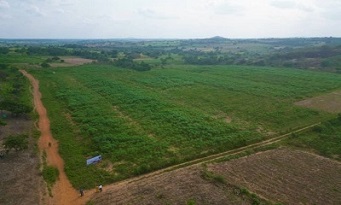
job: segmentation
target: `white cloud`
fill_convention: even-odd
[[[112,0],[0,0],[0,23],[2,27],[0,31],[0,37],[20,35],[31,35],[28,37],[43,38],[53,37],[68,38],[109,38],[124,37],[157,38],[193,38],[214,36],[218,35],[233,38],[276,37],[317,36],[341,36],[341,0],[228,0],[136,0],[132,1]]]
[[[297,3],[295,1],[291,0],[274,0],[270,2],[270,6],[271,5],[278,8],[283,9],[291,9],[296,7]]]
[[[38,6],[34,5],[30,5],[26,10],[26,12],[35,16],[46,16],[46,13],[41,10]]]
[[[220,14],[224,14],[222,15],[228,14],[226,15],[241,14],[243,11],[243,7],[234,3],[230,2],[223,2],[219,3],[214,3],[213,5],[215,13]]]
[[[10,6],[8,2],[4,0],[0,0],[0,9],[6,9],[10,8]]]
[[[154,9],[148,8],[144,8],[142,9],[138,9],[138,14],[144,17],[150,18],[153,19],[161,20],[168,19],[172,19],[177,17],[169,15],[164,12],[159,11]]]
[[[7,20],[12,18],[12,16],[5,14],[0,13],[0,19],[2,19]]]

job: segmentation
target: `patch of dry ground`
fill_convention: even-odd
[[[40,183],[42,183],[38,168],[39,164],[39,159],[33,148],[33,141],[30,145],[28,150],[18,152],[12,151],[7,154],[2,160],[0,157],[0,205],[16,205],[20,204],[31,205],[35,205],[39,204],[40,190]],[[5,120],[7,124],[6,126],[0,126],[0,145],[1,141],[10,135],[23,134],[28,134],[32,131],[33,124],[31,120],[21,117],[10,118]]]
[[[102,193],[97,193],[92,200],[94,204],[103,205],[124,205],[128,204],[151,205],[160,205],[164,204],[181,205],[187,204],[192,201],[196,204],[225,205],[252,204],[252,201],[244,195],[240,194],[239,189],[232,185],[209,181],[202,177],[202,173],[203,167],[197,165],[188,168],[184,168],[161,174],[156,176],[143,178],[135,181],[118,183],[114,186],[107,187]]]
[[[62,60],[64,60],[64,62],[56,63],[51,63],[51,66],[54,67],[63,67],[76,66],[85,64],[90,63],[91,63],[95,60],[88,59],[77,57],[61,57]]]
[[[257,194],[273,201],[288,204],[341,204],[341,163],[319,156],[309,153],[301,151],[284,148],[264,152],[222,163],[213,164],[209,166],[209,170],[217,174],[222,176],[230,183],[245,187],[249,190]]]
[[[295,105],[297,105],[310,108],[317,109],[332,113],[341,113],[341,91],[335,91],[331,93],[325,95],[319,96],[301,101],[295,103]]]

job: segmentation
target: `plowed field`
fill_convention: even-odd
[[[257,194],[273,201],[288,204],[341,204],[341,163],[306,152],[288,149],[277,149],[260,153],[223,163],[214,164],[209,166],[209,170],[224,177],[228,182],[244,187]]]
[[[106,188],[103,193],[97,193],[93,200],[94,204],[107,205],[124,205],[128,204],[151,205],[170,204],[174,205],[195,204],[226,205],[242,205],[252,204],[252,200],[244,195],[240,194],[239,190],[234,186],[227,184],[211,182],[202,178],[202,167],[199,166],[180,169],[136,181],[119,183]]]

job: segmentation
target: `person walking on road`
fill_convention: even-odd
[[[98,190],[99,188],[99,192],[102,192],[103,187],[101,186],[103,185],[99,185]]]
[[[84,192],[82,188],[79,189],[80,195],[81,197],[84,196]]]

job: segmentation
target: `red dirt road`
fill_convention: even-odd
[[[53,197],[45,196],[41,204],[52,205],[82,205],[86,203],[91,194],[86,192],[84,197],[80,197],[78,191],[73,188],[66,175],[64,169],[64,161],[60,156],[58,150],[58,143],[52,136],[50,129],[50,122],[47,115],[47,112],[41,100],[41,94],[39,90],[39,81],[37,80],[31,75],[25,71],[21,69],[21,73],[27,77],[30,81],[32,85],[33,89],[34,105],[36,110],[39,115],[39,121],[38,125],[41,133],[39,140],[39,148],[41,156],[45,150],[47,159],[46,157],[47,164],[56,167],[59,171],[59,178],[55,184],[52,189],[52,193]],[[51,146],[48,146],[50,142]]]

